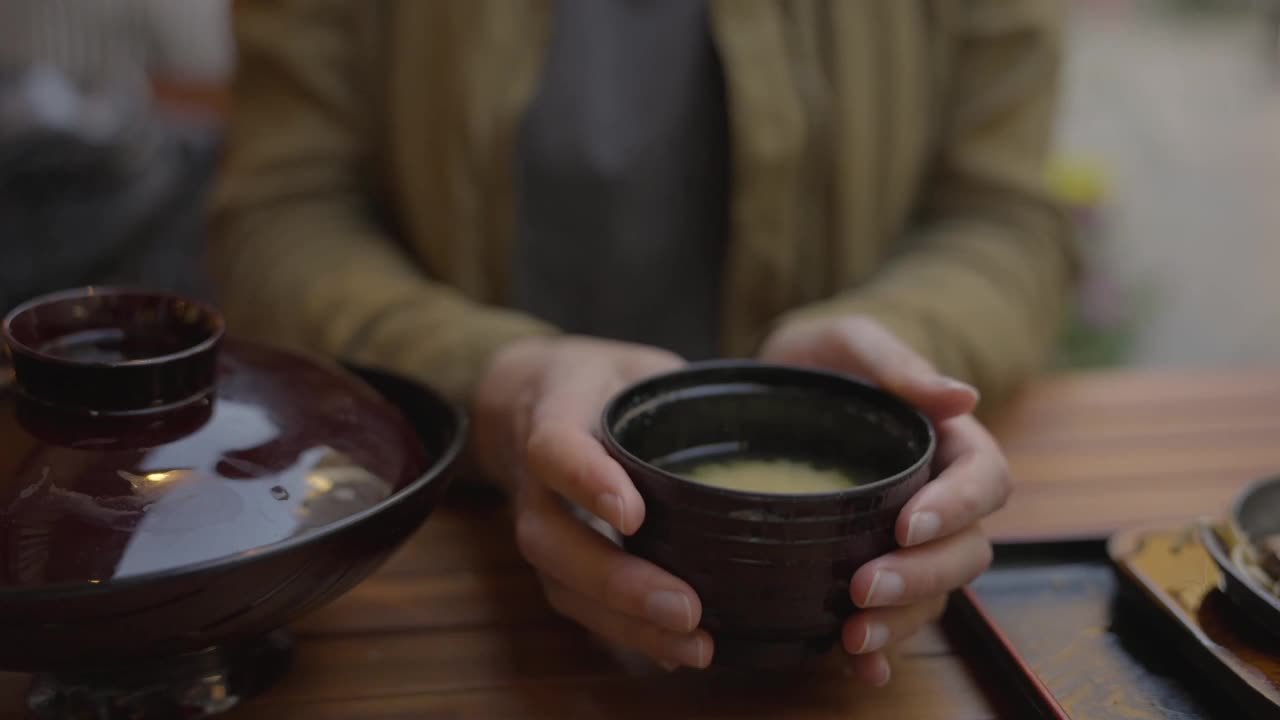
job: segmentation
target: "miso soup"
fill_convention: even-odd
[[[682,453],[657,463],[665,469],[693,482],[726,489],[759,493],[794,494],[816,494],[837,492],[853,488],[874,480],[865,473],[859,473],[837,465],[789,457],[746,454],[704,453]]]

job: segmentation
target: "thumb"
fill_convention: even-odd
[[[767,344],[762,356],[764,360],[829,370],[860,377],[898,396],[936,422],[971,413],[977,406],[980,393],[971,385],[938,373],[928,361],[877,322],[864,318],[851,318],[827,327],[815,335],[803,334],[798,342]]]
[[[913,374],[905,373],[886,382],[883,387],[918,409],[935,422],[942,422],[955,417],[969,414],[976,409],[980,396],[976,388],[964,382],[930,371],[932,374]]]

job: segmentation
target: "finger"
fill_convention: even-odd
[[[891,678],[891,669],[886,655],[882,652],[875,652],[864,655],[858,655],[851,658],[849,662],[856,678],[861,681],[875,687],[882,687],[888,683]]]
[[[961,531],[1004,506],[1013,490],[1007,461],[995,441],[976,419],[966,416],[950,420],[938,426],[940,443],[936,463],[942,470],[938,477],[915,494],[899,514],[895,530],[897,541],[904,547],[916,546]]]
[[[586,430],[560,421],[539,424],[531,433],[526,449],[526,469],[542,485],[597,516],[625,535],[633,534],[643,522],[645,511],[643,500],[622,467],[610,457],[598,440]]]
[[[627,553],[572,517],[564,506],[548,493],[529,490],[522,498],[522,506],[516,519],[516,540],[522,555],[539,571],[579,594],[586,596],[618,613],[650,622],[676,632],[690,632],[699,624],[702,609],[697,595],[688,584],[650,563]]]
[[[887,390],[898,395],[936,421],[972,412],[979,399],[977,391],[972,386],[939,374],[930,363],[880,324],[873,321],[854,318],[843,326],[835,341],[835,349],[845,360],[851,372],[871,379]]]
[[[865,378],[898,395],[936,421],[972,412],[978,401],[978,392],[971,386],[939,374],[931,364],[878,322],[866,317],[851,317],[841,322],[822,337],[817,355],[823,367]]]
[[[623,372],[627,378],[634,379],[655,375],[678,368],[685,364],[685,360],[676,354],[665,350],[649,347],[644,347],[629,353],[623,362]]]
[[[854,574],[850,584],[851,597],[858,607],[864,608],[908,605],[961,587],[974,579],[987,569],[992,559],[991,544],[976,525],[964,531],[933,543],[897,551],[867,563]]]
[[[845,623],[842,630],[842,645],[848,653],[857,655],[877,652],[908,639],[926,625],[938,619],[945,608],[947,595],[939,595],[921,602],[902,607],[880,608],[858,612]]]
[[[611,458],[593,434],[602,407],[623,382],[612,373],[595,369],[550,378],[540,400],[531,413],[529,437],[526,446],[525,467],[540,483],[604,520],[626,536],[634,533],[644,521],[644,502],[621,466]]]
[[[552,579],[546,579],[543,584],[548,601],[556,611],[582,625],[608,642],[638,651],[668,669],[677,666],[704,668],[709,665],[713,651],[713,641],[705,631],[675,632],[652,623],[612,611],[591,598],[576,592]]]

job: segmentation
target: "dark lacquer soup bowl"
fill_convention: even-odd
[[[842,623],[854,612],[849,583],[858,566],[897,547],[893,529],[902,506],[929,480],[935,433],[924,417],[894,396],[851,378],[823,372],[742,362],[698,364],[635,384],[610,401],[603,418],[605,445],[630,475],[647,506],[643,525],[626,543],[627,548],[690,583],[703,603],[702,625],[716,639],[715,664],[759,669],[795,666],[827,652],[838,639]],[[685,469],[704,463],[728,463],[753,457],[836,470],[862,480],[856,486],[827,492],[789,493],[786,486],[747,490],[691,482]]]
[[[16,309],[2,322],[6,360],[0,370],[0,670],[36,673],[28,702],[40,717],[191,717],[220,712],[268,684],[286,668],[291,646],[281,627],[349,590],[372,571],[423,522],[443,492],[465,437],[465,417],[433,393],[393,376],[366,370],[352,371],[296,354],[224,337],[223,321],[214,308],[174,295],[122,289],[85,289],[39,298]]]

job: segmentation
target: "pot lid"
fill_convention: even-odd
[[[315,530],[377,505],[427,471],[428,460],[411,427],[396,408],[355,377],[326,362],[248,342],[224,339],[223,319],[214,308],[172,294],[93,288],[45,296],[18,307],[4,320],[2,332],[8,364],[0,363],[0,588],[90,583],[167,571],[263,548]]]

